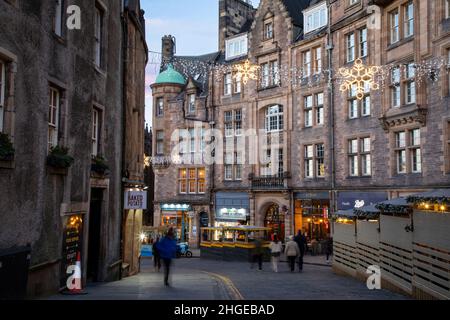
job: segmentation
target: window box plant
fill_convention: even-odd
[[[109,171],[109,168],[104,157],[100,155],[98,155],[92,158],[91,171],[100,175],[103,176],[107,175]]]
[[[0,133],[0,161],[12,161],[14,157],[15,149],[14,149],[11,141],[8,135],[4,133]]]
[[[74,162],[74,158],[69,155],[68,154],[68,148],[59,146],[56,146],[51,148],[50,152],[47,158],[47,165],[54,168],[65,169],[69,168],[73,163]]]

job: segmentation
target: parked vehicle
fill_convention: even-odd
[[[176,254],[177,258],[184,256],[188,258],[191,258],[193,254],[192,253],[189,249],[189,245],[187,242],[177,243],[177,250]]]

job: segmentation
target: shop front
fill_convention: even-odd
[[[375,191],[373,192],[339,192],[337,198],[337,209],[340,210],[356,209],[376,204],[377,203],[388,200],[388,192],[383,192]]]
[[[330,233],[330,223],[329,219],[330,205],[330,194],[327,192],[299,192],[294,194],[295,204],[294,220],[296,233],[300,230],[306,235],[309,241],[314,239],[318,241],[325,240]]]
[[[165,203],[161,205],[161,220],[160,225],[167,227],[173,227],[175,231],[177,239],[181,242],[189,242],[190,231],[189,231],[192,224],[192,220],[194,216],[193,210],[190,204],[184,203]]]
[[[216,227],[237,227],[245,225],[249,225],[250,221],[250,202],[249,197],[247,193],[238,193],[220,192],[216,194],[215,220],[213,225]],[[220,236],[218,232],[214,236],[214,240],[218,240]]]

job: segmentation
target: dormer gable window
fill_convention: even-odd
[[[247,55],[248,51],[248,36],[247,34],[243,34],[243,35],[231,38],[226,40],[226,60],[230,60],[233,59]]]
[[[189,94],[188,97],[188,113],[192,113],[191,114],[196,112],[196,95],[194,94]]]
[[[305,27],[305,33],[308,33],[323,27],[328,24],[328,14],[326,2],[320,4],[311,8],[309,8],[303,11]]]

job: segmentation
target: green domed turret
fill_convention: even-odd
[[[186,81],[182,74],[177,71],[173,68],[172,64],[169,64],[166,70],[162,72],[157,76],[155,84],[176,84],[185,85]]]

